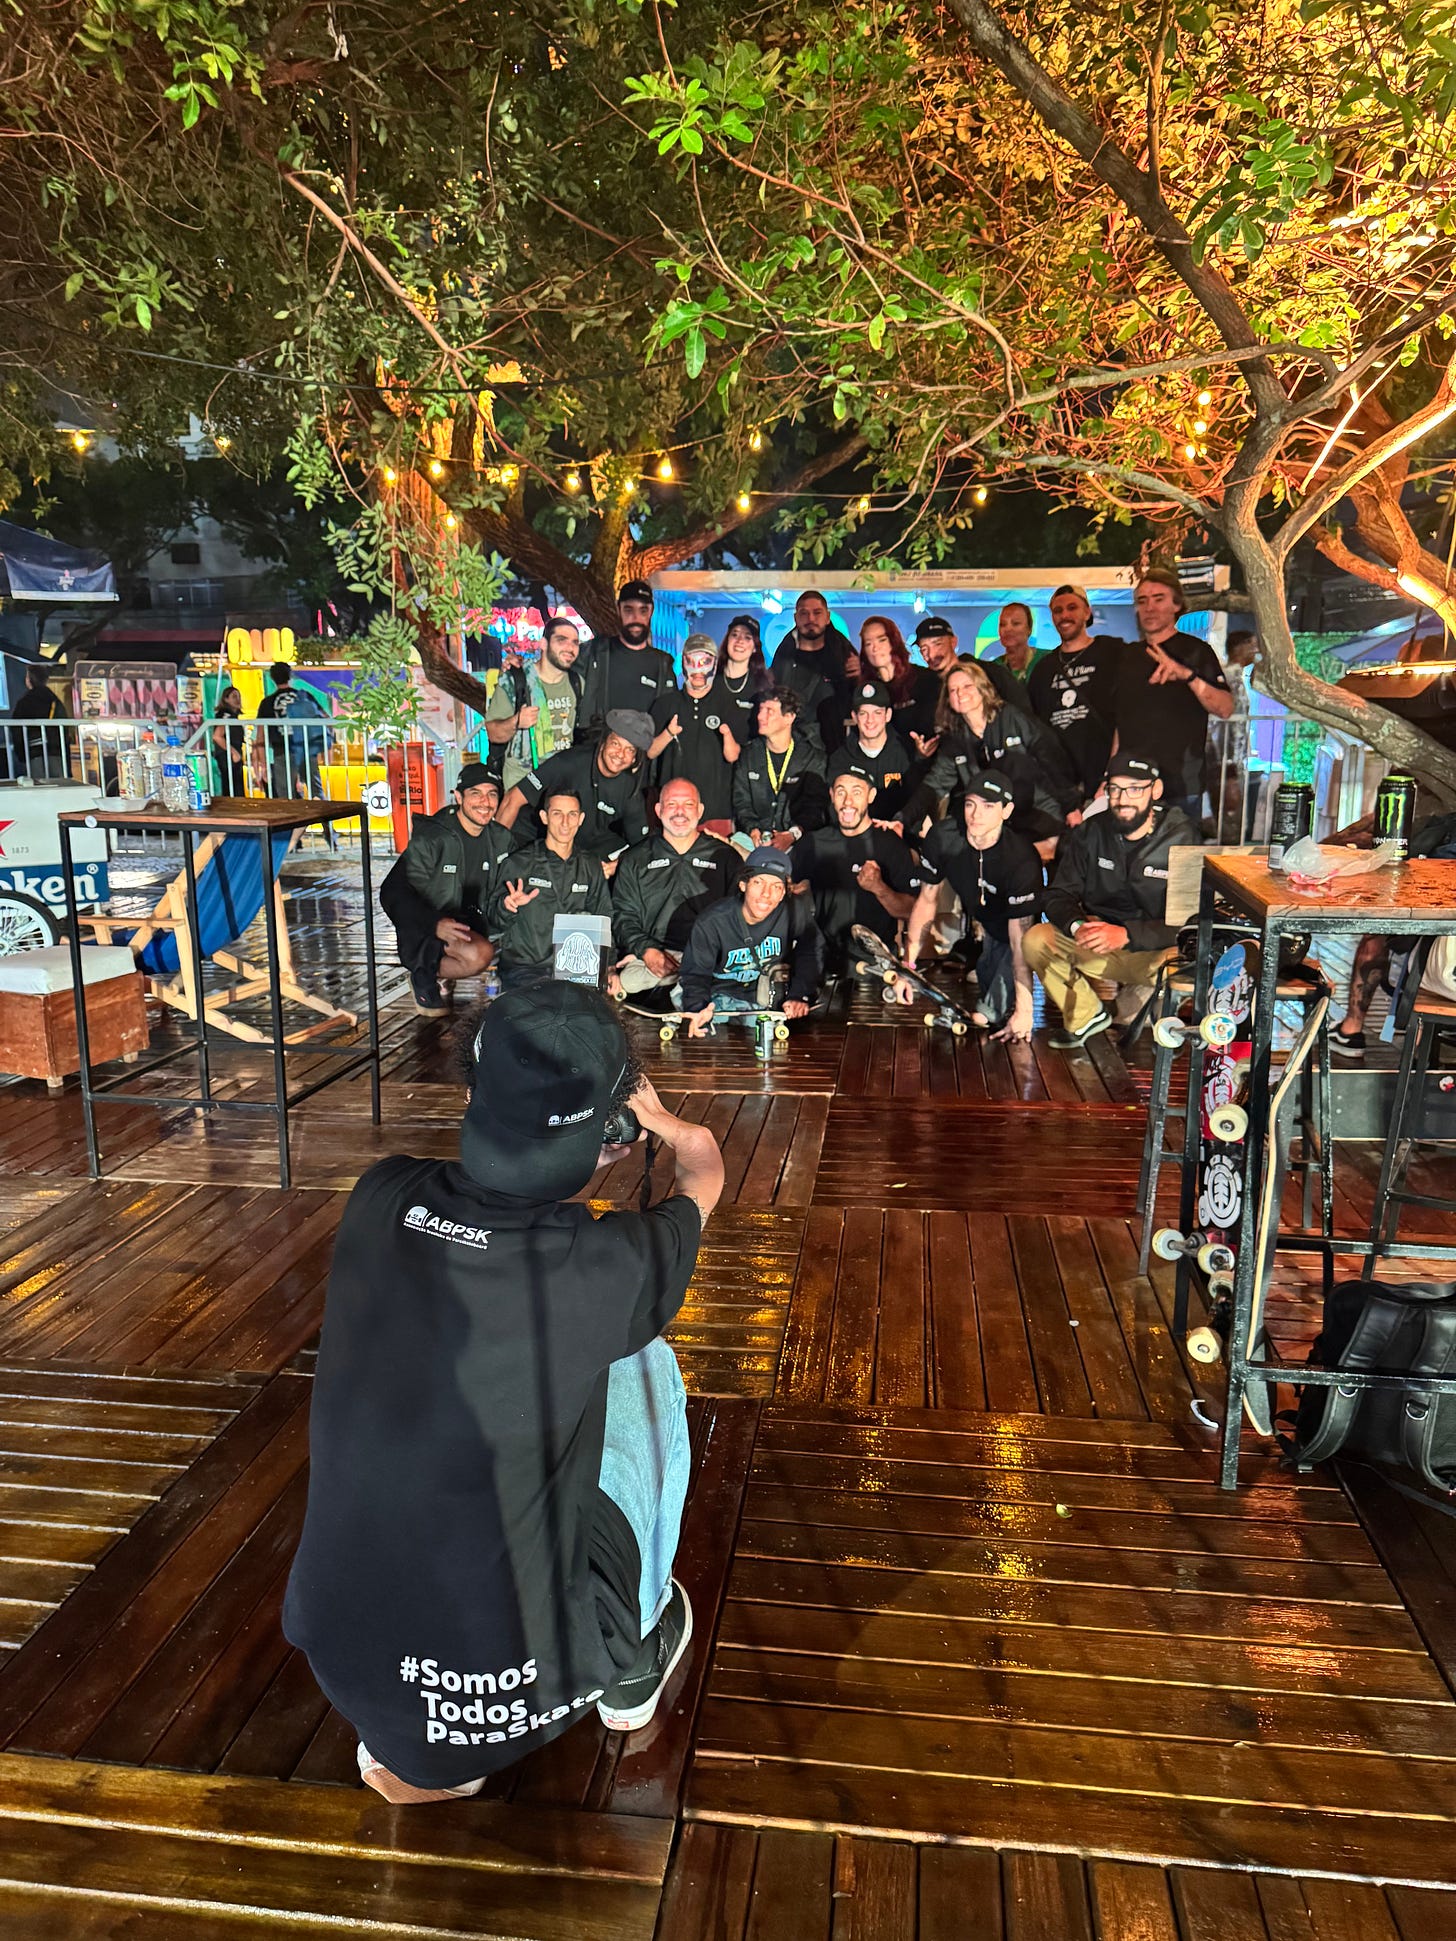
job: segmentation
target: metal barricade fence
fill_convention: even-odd
[[[1227,722],[1215,724],[1212,802],[1214,839],[1221,843],[1266,843],[1275,792],[1291,774],[1295,745],[1299,751],[1299,780],[1309,780],[1315,795],[1314,835],[1322,840],[1364,815],[1388,764],[1363,742],[1307,721],[1271,704],[1263,707],[1239,707]]]

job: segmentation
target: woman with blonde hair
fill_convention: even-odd
[[[999,772],[1012,786],[1016,804],[1010,825],[1033,841],[1044,860],[1050,860],[1063,827],[1077,820],[1081,794],[1061,746],[1047,727],[1000,696],[987,670],[972,660],[953,665],[944,677],[937,715],[940,742],[923,786],[922,797],[950,797],[957,805],[971,776],[988,771]]]

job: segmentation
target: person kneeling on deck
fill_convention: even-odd
[[[761,845],[746,857],[739,892],[710,906],[696,921],[683,956],[677,1001],[689,1021],[689,1035],[696,1038],[711,1029],[715,1015],[779,1009],[790,1019],[807,1015],[824,974],[824,944],[807,896],[789,896],[790,860],[781,850]]]
[[[393,1157],[376,1164],[353,1189],[339,1229],[314,1383],[308,1508],[282,1620],[327,1696],[357,1732],[364,1780],[394,1803],[421,1803],[475,1793],[489,1776],[557,1737],[594,1707],[611,1731],[646,1725],[693,1632],[690,1603],[671,1575],[691,1461],[683,1384],[672,1350],[660,1337],[684,1301],[706,1220],[723,1189],[723,1160],[711,1132],[672,1116],[631,1064],[623,1028],[598,992],[557,980],[502,997],[485,1012],[474,1039],[459,1162]],[[676,1155],[676,1191],[648,1212],[601,1215],[570,1199],[588,1185],[622,1106]]]
[[[494,821],[500,797],[499,783],[483,763],[471,762],[462,766],[456,786],[457,803],[414,822],[408,845],[379,888],[381,906],[394,925],[401,964],[409,971],[416,1010],[426,1017],[445,1016],[448,1010],[447,987],[460,978],[480,975],[494,959],[495,947],[487,938],[487,919],[503,859],[511,853],[514,838]]]
[[[579,794],[563,785],[553,785],[542,799],[541,808],[546,832],[544,840],[514,852],[499,870],[490,915],[491,932],[499,944],[502,985],[508,989],[550,978],[553,974],[555,918],[559,915],[612,915],[611,893],[601,859],[583,850],[579,839],[585,817]]]
[[[932,825],[921,846],[919,870],[923,883],[908,924],[905,963],[914,970],[926,932],[936,918],[941,883],[947,883],[960,901],[966,931],[952,952],[977,979],[977,1006],[973,1019],[998,1039],[1024,1043],[1033,1029],[1032,975],[1023,949],[1043,895],[1043,866],[1031,841],[1008,826],[1015,809],[1014,791],[1005,775],[989,772],[968,778],[961,819],[949,815]]]
[[[1091,980],[1103,978],[1124,986],[1148,983],[1174,943],[1175,930],[1165,919],[1169,850],[1176,845],[1196,844],[1198,837],[1184,810],[1162,803],[1163,783],[1154,765],[1134,752],[1118,752],[1108,767],[1108,810],[1087,817],[1063,839],[1052,881],[1042,904],[1046,920],[1028,932],[1023,945],[1026,960],[1062,1012],[1063,1028],[1049,1039],[1059,1049],[1075,1048],[1109,1027],[1112,1019]]]

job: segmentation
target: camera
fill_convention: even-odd
[[[624,1104],[614,1104],[605,1121],[602,1134],[604,1145],[632,1145],[641,1137],[642,1127],[630,1107]]]

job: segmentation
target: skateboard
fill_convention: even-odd
[[[907,969],[897,960],[881,938],[865,926],[854,925],[851,934],[862,955],[852,962],[855,975],[878,978],[884,984],[883,999],[887,1004],[896,1003],[895,982],[901,978],[934,1008],[923,1017],[926,1028],[945,1027],[956,1037],[966,1036],[972,1026],[972,1017],[942,990],[915,971]]]
[[[784,1011],[777,1009],[758,1009],[750,1011],[718,1013],[708,1027],[706,1035],[715,1034],[718,1023],[741,1023],[751,1026],[755,1032],[755,1050],[760,1057],[768,1057],[775,1043],[786,1042],[790,1035],[789,1021]],[[693,1014],[681,1012],[647,1014],[659,1018],[659,1040],[664,1043],[671,1042],[680,1030],[685,1031]]]

